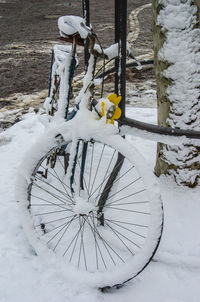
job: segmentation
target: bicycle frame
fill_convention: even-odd
[[[83,83],[83,87],[80,91],[76,100],[80,110],[74,118],[76,111],[71,115],[67,116],[69,103],[72,77],[77,60],[75,50],[82,32],[81,24],[83,19],[79,17],[65,16],[61,21],[67,22],[61,25],[64,38],[73,33],[68,39],[74,42],[72,46],[55,46],[55,52],[52,56],[53,70],[50,75],[50,83],[49,96],[45,104],[50,122],[42,139],[41,148],[38,153],[42,155],[36,165],[35,156],[31,159],[35,167],[30,169],[30,182],[27,181],[27,172],[21,184],[24,189],[28,186],[23,195],[19,191],[19,200],[22,200],[24,209],[31,218],[30,224],[31,230],[31,238],[34,231],[37,239],[33,239],[33,245],[36,249],[44,244],[45,248],[66,259],[72,266],[69,270],[74,267],[92,280],[95,271],[100,279],[95,282],[102,289],[122,284],[133,278],[145,268],[152,258],[158,246],[161,237],[163,220],[161,200],[157,191],[151,192],[147,179],[151,179],[151,172],[147,173],[139,155],[133,151],[130,144],[118,134],[117,128],[113,125],[106,125],[109,123],[113,124],[113,119],[120,116],[115,114],[120,96],[115,102],[112,98],[102,99],[96,105],[92,103],[93,89],[96,83],[94,79],[96,57],[105,57],[106,50],[95,48],[93,53],[94,40],[96,36],[83,24],[90,34],[90,59],[86,63],[88,67]],[[125,207],[117,208],[121,214],[111,207],[118,197]],[[54,97],[60,80],[59,101]],[[112,52],[112,58],[117,55],[117,45]],[[96,110],[100,112],[98,120],[96,112],[92,109],[97,105]],[[104,101],[107,106],[104,112],[101,106]],[[76,41],[74,29],[80,34]],[[125,277],[121,279],[121,266],[124,262],[122,274]],[[57,248],[64,248],[61,254],[57,252]],[[111,106],[115,109],[107,115]],[[113,270],[117,272],[113,281]],[[81,248],[76,252],[76,244]],[[149,215],[157,219],[149,219]],[[128,267],[129,259],[132,266]],[[109,218],[114,227],[109,224]],[[126,225],[119,226],[118,222]],[[149,242],[148,235],[153,241]],[[156,226],[151,222],[156,221]],[[116,238],[118,242],[115,247]],[[86,245],[82,240],[86,240]],[[56,242],[52,245],[55,238]]]
[[[103,72],[102,74],[98,75],[98,78],[103,78],[111,72],[115,72],[115,92],[117,95],[121,95],[122,99],[119,105],[122,112],[120,119],[118,121],[118,125],[119,131],[122,136],[129,134],[135,134],[134,128],[138,130],[144,134],[148,132],[148,139],[152,139],[149,133],[153,134],[153,140],[170,144],[169,137],[193,139],[200,139],[200,131],[197,131],[178,129],[163,127],[146,123],[132,119],[126,117],[126,105],[125,101],[126,97],[126,68],[130,66],[137,66],[136,62],[130,64],[126,64],[126,53],[127,55],[126,43],[127,5],[127,1],[115,0],[115,41],[118,45],[118,55],[115,59],[115,67]],[[96,60],[101,54],[94,50],[95,39],[99,40],[96,35],[92,33],[87,25],[89,22],[89,0],[83,0],[83,10],[85,19],[87,23],[83,24],[83,28],[89,33],[85,42],[80,44],[84,45],[85,57],[85,67],[87,67],[87,71],[90,78],[94,73],[96,64]],[[103,209],[113,184],[123,164],[123,157],[119,152],[115,165],[111,174],[105,185],[105,186],[98,203],[98,215],[100,224],[103,225],[104,223]],[[76,62],[75,56],[76,44],[80,43],[80,40],[76,33],[73,38],[61,39],[73,42],[72,43],[71,54],[70,56],[71,60],[68,73],[69,73],[67,99],[64,118],[67,120],[72,119],[76,113],[77,109],[74,110],[70,116],[68,116],[68,112],[70,95],[70,89]],[[84,183],[83,183],[85,164],[85,160],[87,152],[87,143],[85,143],[82,152],[82,156],[80,180],[80,188],[84,190]],[[71,190],[73,193],[73,185],[76,166],[76,161],[79,145],[77,143],[77,149],[73,163],[71,179]],[[87,90],[91,90],[91,97],[93,88],[88,82],[83,88],[84,94]],[[153,60],[141,62],[141,65],[152,64]],[[89,61],[89,49],[90,47],[90,52],[94,59],[93,62]],[[179,144],[183,141],[181,139],[180,142],[175,141],[175,144]],[[101,47],[103,58],[106,57]],[[92,102],[89,107],[92,111]]]

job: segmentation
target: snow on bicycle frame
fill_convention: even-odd
[[[82,39],[86,39],[88,35],[88,30],[90,30],[91,29],[86,30],[85,20],[82,18],[78,16],[63,16],[58,19],[58,27],[60,31],[60,35],[63,37],[69,36],[73,36],[73,35],[78,33]],[[83,26],[84,24],[84,28]]]
[[[76,103],[81,105],[81,101],[86,100],[87,107],[96,106],[95,111],[99,117],[105,116],[107,124],[109,121],[114,124],[114,119],[118,119],[121,115],[121,111],[118,107],[119,99],[113,94],[102,102],[99,106],[97,101],[92,99],[91,87],[95,85],[94,72],[97,58],[102,57],[105,61],[105,58],[110,60],[118,56],[118,42],[105,49],[103,49],[97,37],[90,28],[85,25],[83,18],[76,16],[65,16],[59,18],[58,22],[61,38],[68,42],[72,42],[72,46],[58,45],[54,46],[52,62],[54,60],[52,64],[50,80],[50,84],[49,95],[45,102],[45,106],[47,113],[54,114],[54,110],[57,110],[55,117],[59,117],[67,119],[69,106],[70,92],[74,70],[77,68],[76,45],[82,45],[87,37],[89,38],[90,59],[88,64],[88,68],[86,74],[83,79],[83,87],[76,99]],[[55,95],[60,87],[58,103],[54,104],[55,99]],[[83,36],[84,38],[81,44],[79,43]],[[99,44],[94,43],[97,40]],[[73,112],[72,117],[75,116]],[[76,110],[72,111],[76,113]]]
[[[105,114],[101,119],[96,113],[89,110],[94,82],[93,72],[95,66],[96,54],[104,57],[104,51],[95,46],[93,34],[90,40],[92,47],[87,72],[83,80],[83,86],[76,100],[79,105],[75,118],[66,121],[65,115],[68,104],[71,78],[70,73],[71,62],[75,61],[75,53],[77,37],[77,27],[81,26],[81,19],[77,24],[72,18],[71,23],[64,22],[62,35],[70,35],[74,43],[68,48],[57,46],[53,49],[55,53],[54,70],[65,80],[60,82],[60,94],[58,102],[58,109],[48,126],[45,133],[36,146],[30,150],[34,155],[29,161],[29,168],[25,171],[26,177],[21,178],[18,187],[27,189],[17,194],[25,216],[25,227],[30,241],[39,255],[45,256],[48,260],[53,259],[55,253],[61,261],[62,269],[67,261],[67,273],[77,281],[77,275],[83,281],[100,287],[111,286],[121,284],[134,277],[142,271],[152,258],[158,246],[162,230],[162,207],[153,178],[151,171],[147,171],[145,163],[133,146],[117,134],[118,130],[113,124],[106,124]],[[119,102],[119,98],[113,94],[108,101],[112,100],[115,105]],[[57,134],[62,134],[62,142],[57,142],[55,138]],[[113,206],[118,200],[117,207],[121,204],[126,208],[118,209]],[[66,16],[62,21],[70,21]],[[113,48],[109,51],[113,55]],[[57,241],[57,234],[61,235]],[[50,220],[48,215],[53,215]],[[58,221],[63,223],[58,226]],[[119,47],[113,46],[115,50]],[[71,176],[75,177],[73,182]],[[42,207],[38,201],[42,202]],[[76,248],[77,244],[80,248]]]

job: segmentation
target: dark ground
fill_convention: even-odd
[[[65,0],[0,0],[0,89],[0,98],[5,98],[15,93],[30,93],[42,90],[48,88],[48,79],[51,47],[55,44],[58,36],[57,19],[60,16],[69,14],[78,15],[82,15],[82,9],[81,0],[63,1]],[[95,31],[98,35],[104,47],[105,46],[113,43],[113,33],[112,29],[114,20],[114,0],[90,0],[91,12],[91,22]],[[151,9],[147,8],[139,16],[141,31],[139,38],[135,41],[135,49],[142,49],[142,51],[148,50],[152,46],[151,29]],[[128,0],[128,12],[142,5],[150,3],[150,0]]]

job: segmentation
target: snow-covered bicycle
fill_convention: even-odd
[[[71,41],[73,45],[56,45],[53,52],[49,96],[46,100],[45,105],[47,113],[43,119],[47,126],[45,132],[27,155],[26,160],[27,166],[18,178],[17,191],[17,198],[24,214],[24,226],[30,241],[37,254],[61,263],[62,267],[67,271],[70,277],[103,288],[109,286],[120,285],[138,275],[148,264],[153,257],[158,246],[162,232],[163,220],[162,205],[153,174],[147,167],[144,160],[135,148],[124,137],[117,126],[117,122],[124,110],[119,108],[122,96],[112,93],[106,97],[101,92],[99,97],[95,97],[95,87],[102,84],[102,80],[107,73],[104,69],[105,61],[100,73],[96,68],[98,58],[111,60],[119,56],[120,42],[106,49],[102,49],[97,37],[90,27],[86,26],[84,18],[79,17],[65,16],[58,19],[59,28],[63,40]],[[70,98],[74,99],[71,87],[74,71],[78,65],[78,58],[76,52],[77,45],[85,45],[86,38],[89,40],[90,56],[86,72],[83,79],[83,86],[77,96],[75,108],[71,111]]]

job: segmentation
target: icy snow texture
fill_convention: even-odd
[[[179,187],[163,178],[161,182],[161,191],[165,214],[165,224],[161,244],[153,262],[147,267],[143,273],[119,290],[114,290],[108,293],[102,293],[96,289],[73,282],[70,277],[64,276],[55,265],[47,260],[43,261],[35,255],[30,247],[22,229],[16,202],[14,196],[14,184],[16,180],[16,175],[19,170],[18,166],[29,147],[43,130],[42,124],[38,123],[37,116],[29,113],[24,120],[0,134],[0,140],[2,144],[0,148],[0,161],[1,165],[0,174],[1,179],[0,186],[1,197],[0,218],[0,265],[1,269],[0,276],[0,302],[58,302],[97,302],[101,301],[110,302],[134,301],[149,302],[199,302],[200,290],[199,286],[200,280],[200,238],[197,234],[200,227],[199,214],[200,210],[199,195],[199,187],[193,190]],[[137,149],[143,153],[153,171],[155,161],[156,143],[139,138],[131,138]],[[139,118],[144,121],[154,123],[156,119],[156,109],[132,108],[127,115],[133,118]]]
[[[82,23],[85,27],[85,20],[82,18],[78,16],[63,16],[58,19],[58,25],[60,32],[61,36],[70,35],[72,35],[77,32],[80,34],[81,38],[85,39],[87,37],[88,33],[88,31],[82,26],[81,25]]]
[[[68,97],[69,83],[69,70],[71,62],[72,57],[71,52],[71,46],[65,45],[55,45],[53,51],[54,49],[54,62],[52,66],[52,74],[51,79],[52,83],[51,88],[50,95],[51,96],[46,98],[44,105],[43,105],[47,113],[51,112],[52,107],[58,106],[56,114],[55,113],[56,117],[63,118],[64,120],[66,108],[68,100],[67,97]],[[58,76],[60,80],[60,84],[59,99],[56,105],[55,104],[51,104],[51,102],[53,98],[54,91],[56,88],[54,83],[55,79],[54,78],[56,74]]]
[[[163,61],[168,61],[171,65],[164,72],[164,76],[172,80],[172,85],[169,86],[167,90],[168,97],[171,103],[172,113],[171,113],[168,121],[170,126],[185,129],[191,128],[200,129],[200,105],[198,101],[200,94],[199,88],[200,78],[200,54],[199,50],[200,46],[200,28],[194,28],[196,21],[196,14],[197,10],[196,6],[192,5],[190,0],[183,3],[179,0],[176,1],[162,0],[159,2],[164,5],[164,9],[160,11],[157,22],[157,24],[161,26],[166,36],[166,40],[162,48],[159,53],[159,58]]]
[[[157,24],[162,27],[162,30],[166,36],[166,40],[158,55],[160,60],[171,64],[163,73],[164,76],[172,81],[171,85],[167,87],[167,93],[171,108],[171,112],[167,121],[170,126],[175,128],[200,130],[200,91],[199,87],[200,79],[200,29],[195,27],[197,20],[196,14],[198,10],[191,0],[182,1],[180,0],[160,0],[159,3],[164,7],[160,12],[157,20]],[[170,172],[176,177],[178,183],[188,182],[193,184],[200,173],[197,171],[192,171],[186,167],[192,164],[199,161],[200,159],[195,148],[191,146],[190,147],[174,148],[168,147],[163,150],[164,159],[170,164],[178,165],[178,171],[171,170]]]

